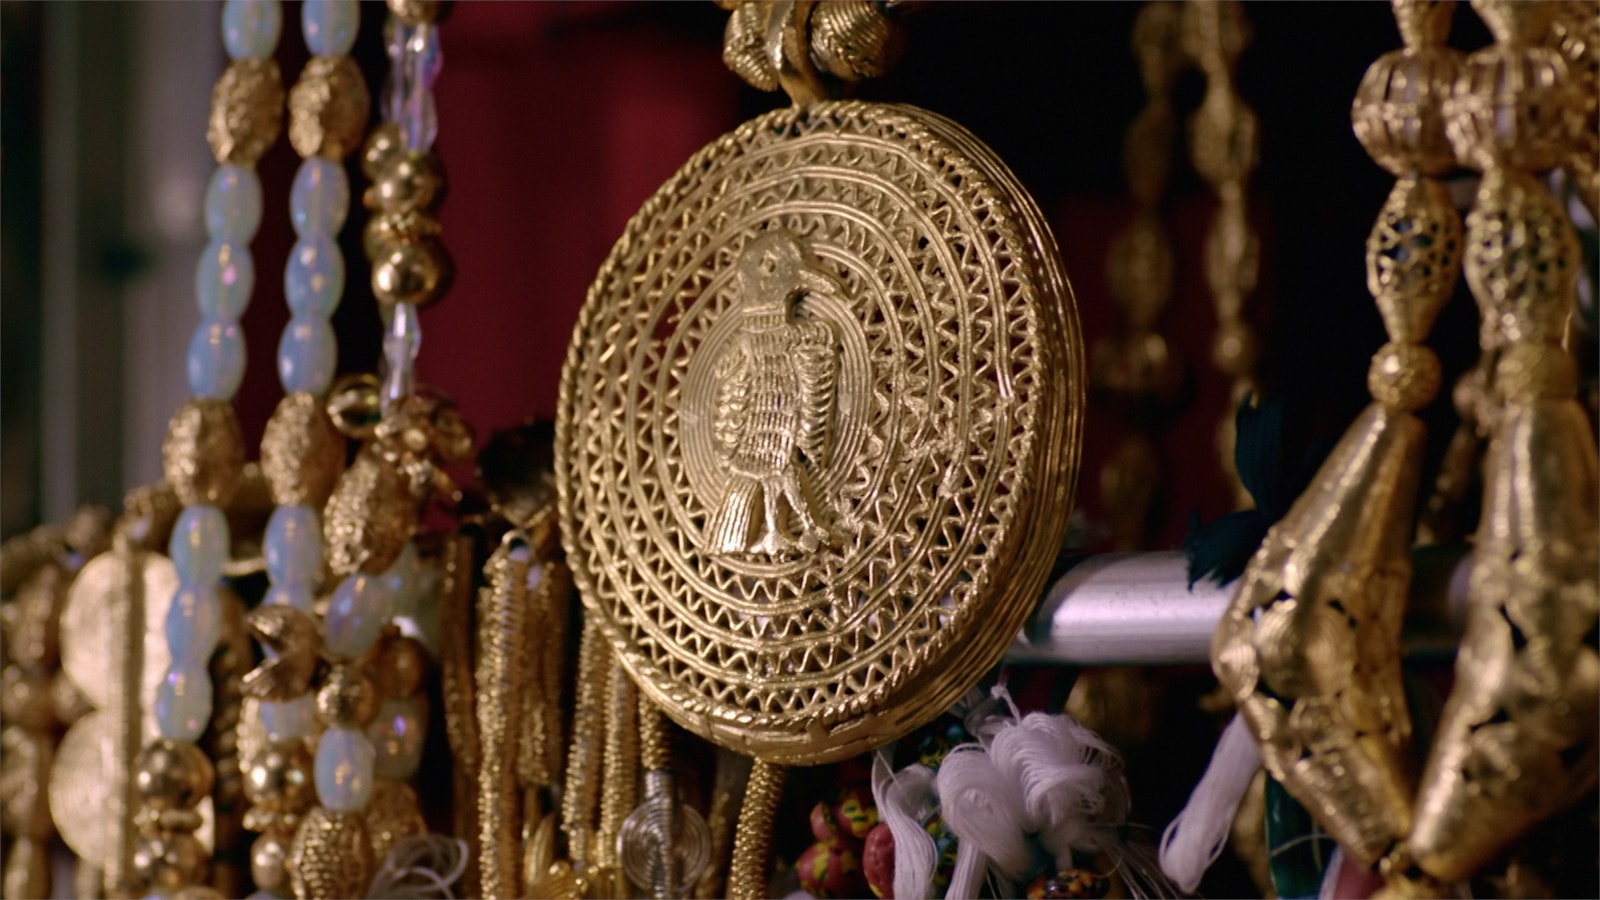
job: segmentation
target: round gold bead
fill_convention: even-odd
[[[363,173],[369,181],[376,181],[381,174],[389,168],[395,158],[407,150],[403,133],[398,123],[387,120],[374,127],[369,134],[362,150],[361,165]]]
[[[53,727],[55,707],[52,691],[52,678],[48,675],[31,673],[14,666],[8,666],[0,678],[0,719],[8,726],[14,725],[33,730],[44,730]]]
[[[356,63],[349,56],[316,56],[307,63],[289,95],[289,132],[291,144],[302,157],[320,156],[334,160],[342,159],[359,146],[368,115],[369,97],[365,82]]]
[[[254,807],[274,812],[299,812],[309,807],[314,795],[314,761],[312,753],[304,740],[290,739],[270,744],[244,767],[244,793]]]
[[[1432,400],[1439,390],[1442,380],[1442,370],[1437,356],[1428,347],[1418,344],[1391,342],[1386,344],[1373,356],[1368,373],[1368,388],[1374,399],[1387,406],[1409,411],[1419,409]]]
[[[214,779],[214,767],[201,749],[193,743],[161,739],[146,745],[135,760],[134,769],[135,790],[146,808],[158,811],[169,809],[190,809],[210,792]]]
[[[1577,396],[1578,368],[1574,358],[1558,346],[1532,343],[1514,343],[1505,350],[1497,362],[1495,373],[1495,385],[1506,401],[1513,403],[1550,399],[1569,399]]]
[[[817,63],[832,75],[846,81],[857,81],[885,74],[895,63],[901,47],[898,32],[885,16],[880,4],[871,0],[843,0],[839,2],[817,4],[811,16],[811,52]]]
[[[451,260],[437,241],[417,241],[389,245],[374,261],[371,278],[373,291],[378,302],[392,306],[404,303],[424,307],[430,305],[441,297],[448,285],[452,271]]]
[[[187,505],[205,504],[224,507],[233,499],[243,473],[245,458],[242,434],[231,403],[218,399],[191,399],[177,410],[170,421],[162,449],[165,477],[181,503]]]
[[[389,12],[404,24],[412,26],[436,22],[442,4],[440,0],[386,0]]]
[[[174,891],[186,885],[203,880],[209,855],[202,844],[191,832],[171,832],[143,835],[135,847],[133,862],[134,872],[139,881],[156,891]]]
[[[426,151],[407,150],[394,156],[375,179],[367,194],[367,203],[372,208],[386,212],[394,212],[431,208],[442,196],[445,186],[444,174],[434,154]]]
[[[252,845],[250,858],[251,876],[257,889],[282,895],[289,882],[288,862],[291,837],[276,833],[268,833],[260,836]]]
[[[405,698],[417,693],[420,689],[429,664],[427,651],[416,639],[391,632],[379,641],[372,668],[374,681],[380,686],[385,696]]]
[[[362,727],[376,715],[379,699],[375,684],[365,668],[356,664],[340,664],[332,670],[316,695],[318,713],[329,726]]]
[[[1547,47],[1494,45],[1469,55],[1445,109],[1448,136],[1458,161],[1483,169],[1501,165],[1539,173],[1559,165],[1584,127],[1584,99],[1559,52]]]
[[[321,508],[331,493],[345,462],[345,440],[335,427],[320,399],[306,391],[285,395],[266,425],[261,446],[261,468],[270,486],[273,503],[280,505],[303,505]]]
[[[269,59],[246,58],[232,61],[214,86],[207,128],[207,140],[218,163],[252,167],[275,141],[282,128],[284,91],[277,63]]]
[[[1386,53],[1369,67],[1358,88],[1351,110],[1352,127],[1358,140],[1377,163],[1395,175],[1415,171],[1429,176],[1444,174],[1456,165],[1455,155],[1445,131],[1444,103],[1452,94],[1464,55],[1448,47],[1424,47]]]
[[[368,260],[374,260],[385,254],[393,245],[436,239],[442,232],[442,227],[436,217],[424,210],[407,210],[392,212],[379,212],[372,215],[363,230],[363,249]]]
[[[1218,370],[1231,377],[1240,377],[1253,371],[1258,357],[1257,341],[1249,323],[1239,320],[1225,320],[1219,324],[1213,339],[1212,360]]]

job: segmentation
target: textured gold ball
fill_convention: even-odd
[[[270,486],[273,502],[278,505],[303,505],[321,508],[331,494],[345,461],[345,439],[337,430],[319,398],[305,391],[285,395],[266,425],[261,446],[261,469]]]
[[[1549,399],[1567,399],[1577,396],[1578,370],[1575,359],[1559,347],[1545,344],[1516,343],[1509,346],[1497,362],[1495,376],[1496,387],[1507,401],[1515,403]]]
[[[246,58],[232,61],[214,86],[207,128],[207,140],[218,163],[252,167],[276,140],[282,126],[284,91],[277,63],[267,59]]]
[[[1374,399],[1387,406],[1409,411],[1419,409],[1429,403],[1437,393],[1442,382],[1442,371],[1438,358],[1429,347],[1417,344],[1391,342],[1386,344],[1373,356],[1368,373],[1368,388]]]
[[[441,6],[440,0],[386,0],[389,12],[406,25],[414,26],[433,22],[437,20]]]
[[[226,506],[236,493],[245,465],[243,437],[231,403],[217,399],[190,399],[173,414],[162,448],[164,475],[182,504]]]
[[[297,897],[360,897],[367,887],[373,868],[372,850],[362,813],[335,813],[317,805],[300,824],[291,845],[291,855],[296,861],[290,872],[291,884]]]
[[[8,666],[4,671],[3,680],[0,684],[0,720],[7,726],[15,725],[32,730],[48,730],[55,722],[55,706],[52,688],[52,678],[48,675],[28,673],[18,667]]]
[[[368,260],[375,260],[386,254],[393,245],[435,239],[443,232],[438,219],[425,210],[407,210],[392,212],[379,212],[371,216],[363,230],[363,249]]]
[[[429,662],[427,650],[414,638],[394,634],[387,636],[380,642],[373,665],[373,676],[376,683],[382,687],[385,695],[402,698],[410,696],[420,690]]]
[[[170,832],[142,836],[135,847],[133,865],[137,878],[153,890],[175,891],[187,884],[202,880],[209,855],[202,844],[191,832]]]
[[[288,864],[290,841],[288,836],[275,833],[268,833],[260,836],[252,846],[250,860],[252,879],[258,889],[282,895],[282,888],[287,888],[289,880]]]
[[[359,664],[341,664],[332,670],[317,694],[316,701],[320,716],[331,726],[362,727],[376,715],[379,697],[371,676]]]
[[[163,739],[147,744],[136,759],[134,767],[135,790],[146,808],[157,810],[192,808],[210,792],[214,779],[214,767],[203,751],[193,743]]]
[[[433,240],[393,244],[375,260],[372,270],[372,286],[376,299],[382,304],[395,305],[403,303],[425,307],[440,298],[448,284],[451,268],[450,261],[442,246]]]
[[[1585,100],[1558,51],[1544,47],[1494,45],[1469,55],[1450,101],[1446,104],[1447,132],[1458,160],[1483,170],[1498,165],[1537,172],[1553,168],[1563,160],[1578,134],[1583,133]]]
[[[298,812],[308,807],[314,795],[314,759],[311,751],[303,740],[291,739],[270,744],[245,766],[244,773],[244,791],[253,806],[277,812]]]
[[[444,176],[436,157],[431,152],[408,150],[391,158],[390,162],[375,179],[369,191],[368,205],[385,212],[396,212],[431,208],[441,197],[445,186]]]
[[[288,102],[290,113],[289,132],[291,144],[302,157],[320,156],[334,160],[342,159],[359,146],[368,116],[369,94],[358,65],[348,56],[315,56],[310,59],[290,93]]]

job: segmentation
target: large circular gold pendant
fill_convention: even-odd
[[[1033,606],[1060,546],[1075,480],[1084,383],[1076,309],[1045,219],[1005,166],[971,134],[939,116],[907,106],[829,101],[762,115],[701,150],[636,214],[592,285],[563,368],[556,456],[564,540],[582,599],[629,671],[674,720],[710,740],[773,763],[829,763],[895,738],[946,709],[997,661]]]

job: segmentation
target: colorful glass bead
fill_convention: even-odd
[[[262,191],[259,179],[254,170],[231,164],[223,164],[216,169],[208,183],[204,201],[204,218],[208,237],[217,241],[247,245],[258,229],[262,213]]]
[[[831,810],[826,801],[818,801],[812,808],[809,819],[811,831],[818,842],[827,843],[833,843],[838,841],[841,835],[834,821]]]
[[[1108,894],[1110,887],[1109,879],[1083,869],[1065,869],[1052,873],[1048,872],[1042,873],[1028,886],[1026,893],[1027,900],[1098,900]]]
[[[292,249],[285,269],[284,282],[287,303],[294,317],[326,318],[337,308],[344,289],[345,271],[343,256],[333,238],[326,234],[309,234],[298,239]]]
[[[922,823],[924,830],[934,839],[936,854],[935,870],[932,883],[935,890],[942,895],[949,886],[955,865],[958,848],[958,838],[944,825],[941,814],[933,811]]]
[[[317,510],[308,506],[280,506],[275,508],[267,524],[263,544],[266,571],[273,584],[279,586],[313,586],[321,576],[323,562],[322,551],[322,529]]]
[[[154,708],[158,729],[162,737],[172,740],[191,742],[198,740],[204,731],[210,719],[213,705],[212,681],[204,662],[175,661],[157,687]]]
[[[337,362],[336,335],[327,319],[310,316],[294,316],[283,330],[278,349],[278,367],[280,380],[286,392],[324,393],[331,384]]]
[[[331,727],[324,732],[318,743],[315,760],[314,775],[318,799],[324,807],[333,812],[358,812],[365,807],[372,791],[376,752],[365,732],[345,727]]]
[[[354,574],[343,579],[333,593],[324,621],[325,647],[331,654],[348,658],[358,657],[365,653],[376,640],[383,626],[392,615],[392,594],[380,578],[363,574]]]
[[[165,634],[172,659],[204,663],[208,660],[216,646],[220,634],[221,606],[215,581],[197,585],[182,584],[174,595],[165,620]]]
[[[230,536],[225,516],[218,507],[207,505],[192,505],[183,509],[174,525],[169,542],[169,555],[181,583],[195,586],[213,584],[219,579],[229,551]]]
[[[232,398],[242,380],[245,364],[245,346],[242,333],[236,321],[226,320],[206,320],[199,324],[187,348],[186,361],[186,375],[191,394],[197,398],[226,400]]]
[[[359,21],[359,9],[355,0],[306,0],[302,8],[302,29],[307,46],[313,55],[324,56],[338,56],[348,54],[354,42]]]
[[[916,745],[917,762],[936,771],[950,751],[959,744],[971,741],[972,737],[961,723],[946,720],[941,723],[935,723],[934,729],[923,735]]]
[[[232,242],[219,238],[213,238],[202,251],[196,269],[195,282],[197,305],[203,319],[232,322],[238,319],[248,304],[254,283],[253,258],[246,244],[241,241]]]
[[[321,157],[308,157],[301,163],[292,185],[290,201],[291,221],[296,234],[300,236],[320,235],[329,236],[337,234],[345,223],[349,202],[349,180],[341,163]]]
[[[868,832],[862,856],[862,870],[872,894],[882,900],[892,900],[895,862],[895,846],[892,832],[886,823],[879,823]]]
[[[281,29],[281,7],[278,0],[227,0],[223,7],[222,30],[225,47],[231,59],[264,59],[272,57]]]
[[[864,840],[873,827],[879,823],[878,811],[869,792],[854,787],[844,789],[839,796],[839,800],[833,807],[832,816],[840,834],[849,834],[857,840]]]
[[[862,869],[860,859],[852,849],[836,844],[816,843],[806,850],[795,864],[802,887],[816,898],[849,898],[865,896],[869,890]]]

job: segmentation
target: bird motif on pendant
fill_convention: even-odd
[[[797,305],[807,294],[842,296],[839,281],[812,262],[798,237],[786,231],[770,231],[752,241],[739,258],[736,276],[741,297],[736,332],[715,358],[716,405],[712,422],[714,445],[727,478],[706,532],[705,548],[715,554],[763,554],[771,558],[811,552],[831,541],[825,505],[812,489],[831,452],[840,356],[839,341],[830,323],[797,315]]]

